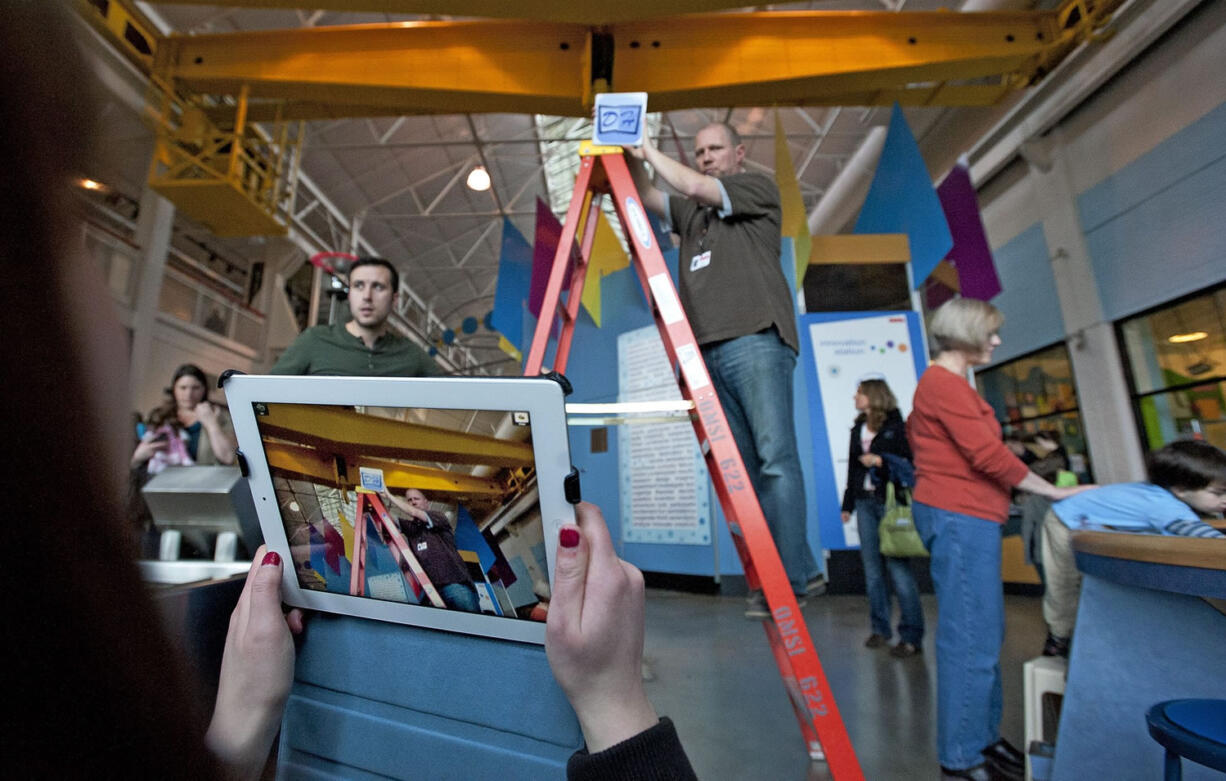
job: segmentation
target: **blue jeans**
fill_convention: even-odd
[[[860,553],[865,575],[866,589],[870,605],[870,619],[871,631],[888,639],[891,635],[891,592],[896,596],[900,611],[898,631],[901,641],[917,646],[921,645],[924,629],[924,619],[917,584],[908,559],[883,556],[880,552],[879,525],[884,512],[884,504],[870,497],[856,499],[855,508],[860,541]]]
[[[438,590],[445,604],[449,608],[474,613],[481,613],[479,599],[475,588],[472,584],[464,583],[454,583],[441,586]]]
[[[938,712],[937,735],[939,764],[950,769],[965,769],[983,762],[982,750],[998,740],[1002,708],[1001,674],[999,660],[1004,637],[1004,608],[1001,575],[1001,523],[913,502],[915,526],[931,554],[930,568],[938,602],[938,623],[936,633],[938,688]]]
[[[783,342],[773,329],[737,338],[702,348],[702,353],[714,386],[788,577],[796,594],[804,595],[806,583],[821,573],[806,539],[806,505],[803,479],[795,436],[792,379],[797,355]]]

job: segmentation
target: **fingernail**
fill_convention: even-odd
[[[261,566],[270,565],[279,565],[281,562],[281,557],[274,551],[268,551],[262,559]]]
[[[578,530],[574,528],[562,528],[559,534],[559,541],[562,547],[567,548],[574,548],[578,546],[580,541],[580,535]]]

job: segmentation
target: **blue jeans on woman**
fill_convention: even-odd
[[[793,405],[793,375],[797,354],[771,329],[702,347],[702,353],[734,440],[739,450],[794,593],[804,596],[807,583],[821,573],[807,542],[805,491],[795,435]]]
[[[888,639],[891,637],[891,592],[896,596],[900,611],[898,631],[901,641],[918,647],[923,640],[924,620],[917,584],[908,559],[883,556],[880,552],[879,525],[884,512],[884,504],[871,497],[863,497],[855,500],[855,509],[860,540],[860,551],[870,609],[870,623],[872,632]]]
[[[1002,708],[1001,674],[999,660],[1004,637],[1004,608],[1001,575],[1001,523],[913,502],[915,526],[931,555],[930,566],[938,603],[938,623],[936,633],[938,708],[937,737],[939,764],[950,769],[966,769],[984,762],[982,751],[998,740]]]

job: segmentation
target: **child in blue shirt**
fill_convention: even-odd
[[[1042,609],[1049,631],[1042,655],[1067,656],[1079,598],[1081,574],[1076,568],[1071,541],[1072,530],[1116,531],[1209,538],[1226,538],[1223,534],[1202,521],[1200,515],[1220,517],[1226,506],[1226,453],[1204,441],[1176,441],[1152,453],[1148,463],[1149,483],[1121,483],[1086,491],[1052,505],[1043,522],[1042,555],[1047,579]]]

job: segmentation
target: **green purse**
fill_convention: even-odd
[[[882,555],[892,557],[925,557],[930,556],[915,527],[913,518],[910,491],[903,490],[908,504],[898,504],[893,481],[888,481],[884,514],[878,528],[880,551]]]

